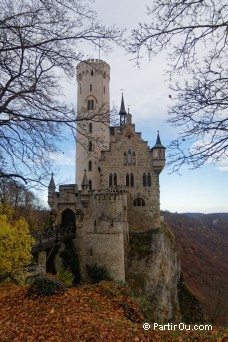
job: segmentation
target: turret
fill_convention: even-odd
[[[160,173],[163,169],[165,165],[165,149],[166,149],[161,143],[160,134],[159,136],[159,131],[158,131],[156,143],[151,150],[152,150],[153,156],[153,166],[156,173],[160,174]]]
[[[109,149],[110,137],[110,97],[109,93],[110,67],[106,62],[96,59],[91,59],[79,63],[77,67],[77,81],[78,85],[77,100],[77,125],[76,162],[76,183],[80,184],[85,169],[86,169],[89,182],[93,189],[99,189],[100,187],[99,160],[101,155],[101,151]]]

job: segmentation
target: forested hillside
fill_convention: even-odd
[[[170,213],[165,211],[162,214],[166,223],[169,225],[175,236],[177,249],[181,260],[182,270],[187,284],[198,296],[205,308],[210,320],[215,324],[227,325],[228,321],[228,262],[228,213],[214,214],[187,213],[185,214]]]

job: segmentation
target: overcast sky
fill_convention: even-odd
[[[162,144],[166,146],[176,137],[177,133],[174,128],[165,123],[167,111],[167,106],[170,104],[168,84],[164,75],[167,63],[165,54],[148,61],[147,56],[142,60],[140,68],[135,67],[134,63],[130,60],[132,56],[126,55],[125,51],[119,48],[116,48],[107,55],[101,55],[101,59],[105,60],[111,67],[110,94],[111,98],[111,106],[116,105],[119,109],[121,97],[121,89],[124,89],[124,97],[126,107],[130,106],[130,112],[132,115],[132,120],[136,125],[136,131],[142,132],[142,138],[147,141],[151,147],[155,144],[157,130],[159,130]],[[228,197],[227,193],[228,185],[228,162],[227,159],[224,163],[216,166],[208,164],[196,170],[189,170],[185,168],[182,171],[182,175],[170,174],[165,169],[161,174],[160,179],[161,201],[161,209],[176,212],[228,212]],[[137,22],[147,20],[146,11],[146,4],[150,4],[151,0],[95,0],[94,7],[102,21],[107,25],[115,24],[122,28],[126,27],[130,30],[137,25]],[[64,155],[60,156],[57,161],[59,168],[58,174],[55,175],[56,180],[61,182],[67,178],[69,182],[73,183],[75,178],[75,144],[70,140],[67,144],[63,145]],[[76,85],[72,84],[68,89],[68,95],[71,101],[76,105]],[[88,49],[88,57],[98,58],[99,54],[98,50]]]

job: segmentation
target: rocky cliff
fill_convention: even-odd
[[[152,229],[147,231],[137,232],[131,232],[129,236],[129,243],[126,254],[126,282],[132,290],[134,294],[142,299],[148,307],[149,318],[160,323],[170,321],[174,322],[180,320],[180,313],[178,295],[178,284],[181,272],[180,262],[176,254],[174,240],[173,236],[166,225],[162,224],[161,228]]]

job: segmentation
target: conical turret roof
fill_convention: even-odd
[[[162,148],[166,149],[166,147],[162,145],[159,133],[159,131],[158,131],[156,143],[153,147],[152,149],[157,148]]]

